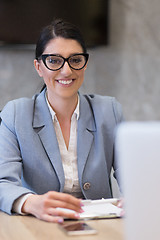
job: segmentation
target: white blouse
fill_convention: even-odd
[[[62,192],[68,193],[75,196],[76,197],[83,197],[79,183],[78,175],[77,162],[77,121],[79,117],[79,96],[77,106],[71,118],[70,138],[69,143],[68,149],[67,149],[63,136],[60,125],[56,116],[56,114],[51,107],[47,99],[47,102],[52,118],[57,138],[59,146],[60,153],[62,161],[64,171],[65,179],[64,191]]]

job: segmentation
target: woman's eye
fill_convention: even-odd
[[[48,64],[55,65],[61,65],[63,61],[63,60],[57,57],[51,57],[47,58],[47,60]]]
[[[54,59],[49,59],[49,63],[54,64],[59,64],[60,62],[60,60]]]
[[[83,59],[76,57],[78,58],[72,58],[70,61],[71,63],[76,64],[80,63],[82,60]]]

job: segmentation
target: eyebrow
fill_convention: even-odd
[[[52,55],[61,57],[66,58],[60,54],[52,53],[44,53],[41,55]],[[69,57],[76,55],[83,54],[85,53],[83,52],[75,52],[77,53],[73,53],[68,56]]]

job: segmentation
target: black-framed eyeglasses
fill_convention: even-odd
[[[38,60],[42,59],[42,60],[44,64],[49,70],[54,71],[61,69],[64,65],[66,61],[70,67],[71,68],[75,70],[80,70],[86,66],[89,56],[89,54],[85,53],[79,53],[77,54],[72,55],[67,58],[65,58],[59,55],[53,54],[43,54]]]

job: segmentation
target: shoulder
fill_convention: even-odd
[[[84,96],[91,105],[94,111],[94,112],[98,112],[101,115],[113,116],[115,118],[116,122],[119,122],[123,120],[122,107],[120,103],[119,103],[115,97],[92,94],[93,95],[84,95]]]
[[[87,94],[83,96],[90,102],[95,105],[98,104],[96,105],[100,104],[102,106],[107,104],[108,105],[109,105],[116,101],[117,100],[113,97],[109,96],[105,96],[93,94],[87,95]]]
[[[32,97],[34,98],[21,98],[10,101],[5,105],[0,114],[1,121],[7,123],[5,124],[13,122],[12,123],[14,124],[19,118],[24,120],[24,121],[30,117],[33,116],[34,107],[35,103],[35,98],[36,100],[37,95],[36,95]]]
[[[23,112],[23,109],[27,107],[28,108],[30,107],[31,109],[34,103],[34,97],[33,99],[29,98],[18,98],[20,99],[16,99],[8,102],[4,107],[1,113],[1,116],[3,116],[8,112],[12,113],[13,112],[18,112],[16,111],[20,112],[22,110]]]
[[[114,117],[117,123],[123,120],[122,107],[120,103],[119,103],[115,97],[92,94],[93,95],[83,95],[86,99],[90,105],[93,110],[94,114],[95,116],[95,114],[101,117],[104,116]]]

